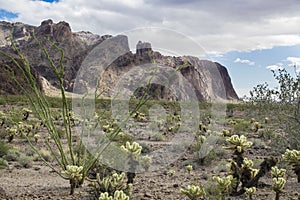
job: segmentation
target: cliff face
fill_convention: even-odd
[[[33,36],[33,31],[36,38],[44,45],[56,64],[59,64],[60,53],[51,46],[51,42],[64,50],[65,58],[63,62],[65,66],[65,73],[64,77],[66,90],[72,92],[74,86],[74,82],[80,67],[85,59],[99,44],[112,38],[118,38],[122,44],[122,48],[126,50],[125,54],[117,57],[107,68],[99,81],[99,85],[104,91],[103,96],[110,97],[118,81],[127,73],[137,66],[146,66],[154,61],[159,65],[164,67],[176,69],[179,65],[183,67],[179,71],[190,84],[199,100],[209,100],[211,97],[216,96],[226,99],[239,99],[231,83],[231,80],[225,67],[219,64],[189,56],[178,57],[164,56],[159,53],[152,50],[150,43],[140,42],[137,45],[137,49],[134,53],[129,50],[127,36],[117,36],[113,37],[109,35],[100,36],[87,32],[81,32],[73,33],[68,23],[64,22],[55,23],[51,20],[47,20],[42,22],[40,26],[36,27],[20,23],[13,24],[5,22],[0,22],[0,50],[14,54],[10,47],[10,40],[11,30],[14,30],[13,35],[14,40],[21,52],[26,56],[32,67],[40,76],[45,78],[56,88],[58,85],[55,75],[41,49]],[[178,88],[169,88],[160,85],[152,84],[150,90],[156,92],[156,98],[175,99],[184,94],[185,88],[179,85]],[[1,68],[2,72],[4,63],[10,62],[5,58],[0,56]],[[101,56],[107,56],[112,49],[106,49],[101,52]],[[77,87],[77,92],[84,92],[84,87]],[[142,88],[138,88],[135,95],[141,94]],[[177,97],[171,92],[175,89],[178,91]],[[1,77],[0,82],[5,82],[5,79]],[[118,51],[117,44],[114,50]],[[4,91],[1,85],[0,90]],[[132,80],[127,80],[130,82],[135,82]],[[5,91],[9,93],[11,90]],[[139,77],[139,74],[134,75]]]

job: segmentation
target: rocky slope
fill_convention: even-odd
[[[65,22],[54,23],[50,19],[42,22],[40,26],[36,27],[20,23],[14,23],[0,22],[0,50],[14,54],[10,46],[10,40],[11,30],[15,42],[20,50],[26,57],[34,70],[42,77],[46,78],[53,87],[58,87],[58,82],[53,71],[49,65],[47,59],[33,35],[44,45],[55,64],[59,64],[60,58],[60,54],[52,45],[53,43],[64,50],[64,57],[65,73],[64,77],[66,90],[72,92],[78,72],[83,62],[90,53],[100,44],[105,41],[116,39],[117,43],[113,48],[106,49],[101,51],[104,60],[109,59],[109,53],[113,51],[125,50],[125,53],[115,58],[113,62],[109,63],[99,82],[99,86],[106,91],[102,94],[107,97],[111,96],[116,85],[121,78],[125,80],[124,75],[129,72],[137,66],[146,66],[154,62],[163,67],[176,69],[178,66],[182,66],[180,72],[186,80],[175,80],[175,86],[167,87],[157,84],[151,84],[150,91],[156,91],[156,98],[175,99],[184,94],[187,86],[182,87],[180,83],[187,80],[190,84],[188,87],[194,88],[194,92],[199,100],[207,100],[217,96],[226,99],[239,99],[231,83],[231,80],[226,68],[220,64],[204,60],[189,56],[179,57],[164,56],[159,53],[152,50],[150,43],[138,42],[136,52],[130,52],[128,44],[128,40],[126,36],[115,36],[105,35],[103,36],[95,35],[89,32],[81,32],[73,33],[69,24]],[[9,84],[11,89],[4,89],[7,85],[0,84],[0,89],[1,93],[16,93],[19,91],[13,88],[13,84]],[[1,55],[0,59],[2,76],[0,82],[6,82],[3,68],[4,64],[10,61]],[[82,86],[77,85],[76,92],[84,92],[84,83],[81,82]],[[142,88],[138,88],[135,95],[138,95]],[[175,90],[177,91],[176,96],[171,92]],[[132,82],[136,84],[134,80],[127,80]],[[139,74],[134,75],[139,77]]]

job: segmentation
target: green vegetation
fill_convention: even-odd
[[[204,187],[202,186],[188,185],[187,189],[181,189],[180,192],[181,194],[185,195],[191,200],[197,200],[201,197],[204,197],[206,195]]]
[[[1,52],[11,59],[16,66],[21,70],[31,90],[24,89],[24,95],[17,96],[7,95],[0,96],[0,103],[4,109],[0,113],[0,169],[5,169],[12,165],[27,168],[31,167],[33,163],[41,161],[64,179],[68,180],[70,184],[70,194],[75,194],[76,188],[83,186],[84,181],[89,181],[93,188],[98,200],[127,200],[132,196],[133,186],[138,176],[136,173],[138,164],[147,171],[151,170],[152,157],[144,154],[150,153],[155,150],[157,145],[168,143],[170,138],[182,127],[181,111],[178,103],[164,100],[138,99],[131,99],[129,106],[130,117],[134,122],[145,124],[153,131],[141,136],[134,130],[130,133],[122,130],[113,117],[110,109],[111,99],[95,99],[96,113],[88,120],[77,119],[75,115],[70,111],[72,99],[68,98],[63,86],[64,61],[64,51],[48,40],[41,42],[36,40],[57,76],[62,97],[47,97],[39,91],[31,74],[29,63],[14,45],[14,49],[18,54],[18,59]],[[280,86],[276,89],[270,89],[267,84],[258,85],[252,92],[248,102],[231,103],[227,105],[227,115],[216,122],[225,126],[218,130],[213,129],[212,102],[200,102],[199,107],[202,111],[199,117],[199,128],[194,135],[194,141],[180,161],[171,164],[164,173],[164,180],[170,179],[175,182],[174,187],[177,193],[192,200],[205,199],[247,198],[251,200],[261,193],[262,189],[274,195],[277,200],[288,190],[285,184],[295,176],[300,183],[300,143],[299,130],[300,104],[299,95],[300,79],[299,74],[292,76],[283,69],[273,73]],[[83,144],[80,135],[85,131],[91,134],[96,127],[100,127],[104,132],[105,139],[120,150],[127,158],[129,169],[126,173],[113,170],[101,164],[101,155],[91,155]],[[153,105],[161,105],[167,112],[165,119],[156,119],[151,122],[151,114],[149,110]],[[45,44],[51,47],[61,55],[59,64],[53,61],[45,48]],[[263,176],[273,185],[268,188],[260,185]],[[25,142],[33,151],[25,154],[21,147]],[[73,129],[82,125],[89,128],[82,129],[82,133],[76,133]],[[286,170],[290,166],[294,173],[286,174]],[[146,144],[140,145],[138,140],[147,140]],[[271,171],[271,177],[265,176]]]

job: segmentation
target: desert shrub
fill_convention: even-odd
[[[9,149],[4,157],[7,161],[17,161],[20,156],[21,156],[21,153],[18,149],[12,148],[10,149]]]
[[[160,133],[155,133],[150,135],[150,140],[155,141],[164,141],[165,139],[165,137]]]
[[[233,125],[233,131],[236,133],[246,133],[250,131],[251,129],[251,122],[246,120],[236,120],[236,124]]]
[[[280,121],[281,126],[287,134],[286,140],[287,140],[291,148],[296,149],[300,149],[300,136],[298,131],[300,127],[300,73],[296,69],[295,65],[295,74],[292,74],[283,69],[278,70],[277,72],[273,71],[274,77],[277,82],[279,86],[273,89],[266,83],[258,85],[250,92],[250,101],[254,104],[259,105],[259,108],[265,112],[274,112],[278,118],[278,121]]]
[[[42,161],[42,159],[43,159],[48,162],[52,161],[52,157],[50,152],[49,151],[45,149],[40,149],[42,150],[39,150],[40,155],[36,155],[34,159],[36,161]]]
[[[1,141],[0,142],[0,158],[6,155],[10,148],[5,142]]]
[[[8,167],[8,162],[4,159],[0,157],[0,169],[4,169]]]
[[[32,157],[27,156],[24,154],[20,154],[20,158],[19,156],[17,160],[20,165],[25,168],[29,168],[32,167],[32,161],[33,161]]]

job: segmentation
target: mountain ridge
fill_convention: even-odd
[[[95,48],[103,42],[118,37],[122,38],[122,48],[126,49],[127,53],[120,56],[111,63],[109,65],[99,81],[99,86],[106,91],[112,91],[118,80],[134,67],[155,61],[155,63],[173,68],[183,64],[187,66],[179,71],[192,85],[198,100],[210,100],[212,96],[218,96],[224,99],[237,100],[238,97],[232,85],[230,77],[226,68],[220,64],[211,61],[203,60],[190,56],[181,56],[177,57],[171,56],[165,56],[158,52],[152,50],[151,43],[141,41],[137,44],[136,53],[131,52],[128,45],[128,40],[127,36],[118,36],[106,35],[100,36],[87,31],[72,32],[70,25],[66,22],[62,22],[54,23],[51,19],[41,22],[40,26],[34,26],[18,23],[0,22],[0,50],[14,54],[10,47],[10,40],[11,30],[14,29],[13,36],[15,42],[22,53],[28,60],[32,67],[54,87],[58,87],[58,82],[46,58],[43,54],[39,46],[33,38],[33,34],[46,48],[55,64],[59,64],[60,55],[51,46],[47,40],[55,44],[64,50],[65,55],[64,64],[66,68],[64,78],[64,85],[67,91],[73,92],[74,86],[79,69],[86,58]],[[159,98],[168,99],[173,99],[175,98],[167,88],[160,88]],[[113,93],[105,92],[104,97],[111,97]],[[180,90],[180,93],[184,93],[183,88],[174,88]],[[1,57],[2,63],[6,62],[5,58]]]

